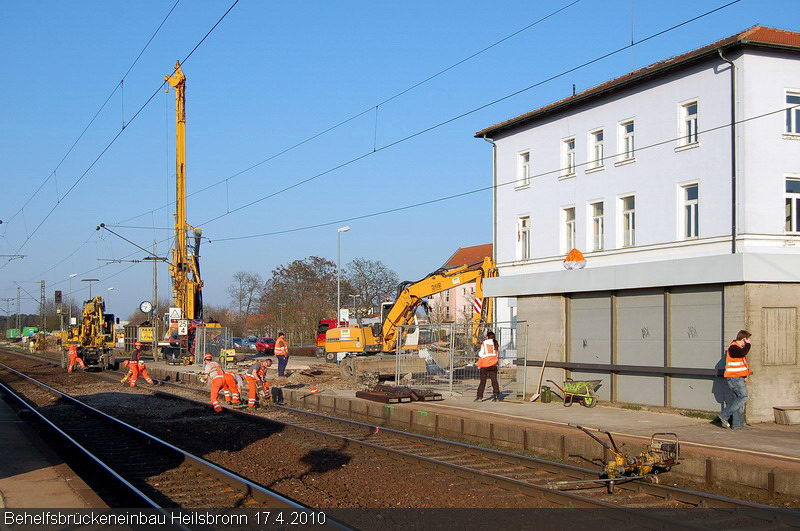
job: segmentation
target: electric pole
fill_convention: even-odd
[[[16,317],[16,327],[21,335],[21,318],[20,313],[21,309],[20,305],[21,293],[20,295],[21,289],[18,285],[17,290],[17,294]]]
[[[41,332],[46,332],[46,318],[45,309],[46,311],[45,304],[46,299],[45,286],[45,280],[41,280],[40,283],[41,294],[40,297],[40,306],[41,328]]]

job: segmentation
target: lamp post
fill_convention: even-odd
[[[341,288],[340,284],[341,276],[341,269],[340,265],[341,257],[341,234],[350,230],[350,226],[344,226],[337,229],[337,313],[336,317],[337,319],[337,327],[341,320],[340,314],[341,316],[341,304],[340,300],[341,296]]]
[[[81,279],[81,281],[88,282],[89,284],[89,298],[91,301],[92,297],[92,290],[91,292],[92,286],[92,282],[99,282],[99,279],[93,278],[89,278],[91,279]]]
[[[357,319],[358,315],[356,304],[356,299],[362,297],[358,294],[350,294],[349,296],[353,298],[352,302],[353,312]]]
[[[110,292],[112,291],[116,288],[112,287],[109,287],[108,289],[107,287],[107,291],[109,292],[109,295],[107,297],[111,298],[110,297]]]
[[[69,316],[68,327],[72,325],[72,311],[71,313],[73,301],[72,294],[72,286],[71,282],[74,277],[78,276],[78,273],[73,273],[69,275],[69,303],[68,301],[69,309]]]

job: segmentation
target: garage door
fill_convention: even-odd
[[[578,362],[605,364],[610,363],[611,359],[611,300],[609,295],[573,295],[570,300],[570,336],[569,361]]]
[[[609,364],[611,360],[611,299],[609,294],[576,294],[570,297],[569,306],[569,361],[582,363]],[[603,381],[597,392],[601,400],[610,400],[611,379],[609,373],[605,372],[573,371],[570,376],[575,379],[598,379]]]
[[[724,367],[722,328],[723,306],[723,294],[721,286],[706,286],[702,287],[674,287],[670,297],[671,333],[671,366],[710,369],[720,369]],[[698,378],[682,377],[671,377],[671,406],[677,407],[710,410],[718,410],[725,391],[721,386],[722,380],[711,377]]]
[[[617,363],[621,365],[650,366],[663,367],[665,351],[664,321],[664,290],[637,290],[618,293],[617,298]],[[624,402],[639,403],[653,405],[664,405],[664,381],[662,376],[620,373],[617,377],[617,400]]]

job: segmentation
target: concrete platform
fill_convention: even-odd
[[[74,471],[57,456],[25,421],[20,420],[10,406],[4,401],[0,399],[0,508],[103,508],[107,505],[76,475]]]

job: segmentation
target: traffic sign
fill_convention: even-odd
[[[179,319],[178,322],[178,335],[181,336],[188,336],[189,325],[187,319]]]
[[[181,308],[177,307],[170,307],[169,310],[169,318],[170,320],[175,319],[181,319],[182,315]]]

